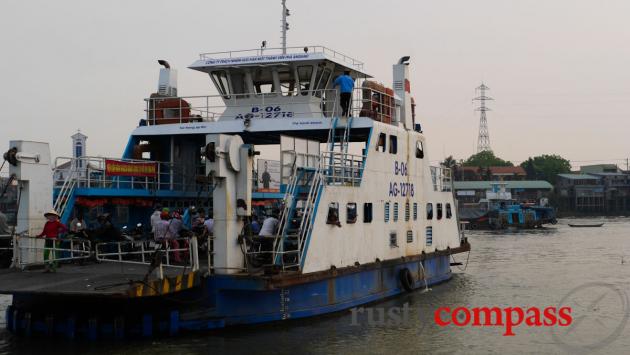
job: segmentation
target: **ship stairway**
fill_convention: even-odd
[[[350,141],[350,135],[353,117],[349,117],[343,118],[335,117],[331,125],[329,132],[327,145],[329,154],[325,154],[324,158],[328,160],[326,176],[330,176],[339,175],[339,172],[333,172],[334,167],[339,167],[339,161],[344,162],[348,159],[348,149]],[[343,128],[338,126],[340,122],[344,123]]]
[[[77,185],[78,169],[71,169],[69,173],[66,177],[54,201],[53,208],[59,215],[62,223],[67,223],[71,215],[74,205],[74,200],[75,190]]]
[[[274,265],[281,267],[283,271],[292,270],[300,270],[305,256],[306,240],[311,234],[318,199],[323,187],[323,178],[320,169],[308,167],[297,167],[288,184],[284,200],[284,209],[280,218],[273,258]]]

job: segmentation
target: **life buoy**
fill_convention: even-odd
[[[399,275],[401,283],[404,289],[408,292],[409,292],[413,291],[414,287],[414,280],[413,276],[408,268],[403,268],[402,270],[401,268]]]

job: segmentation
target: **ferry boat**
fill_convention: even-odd
[[[467,229],[496,229],[519,228],[528,229],[539,228],[547,224],[557,224],[556,214],[554,208],[543,205],[519,203],[512,199],[511,193],[506,190],[506,182],[495,182],[491,184],[491,189],[486,194],[486,198],[474,204],[459,204],[459,216]]]
[[[392,89],[372,80],[362,62],[320,45],[203,53],[189,68],[208,75],[219,95],[181,97],[177,95],[176,71],[163,60],[157,92],[146,99],[146,115],[132,132],[122,158],[76,157],[51,161],[47,143],[13,141],[11,172],[21,185],[14,263],[16,271],[0,274],[0,292],[14,296],[7,313],[7,328],[20,335],[42,334],[94,339],[148,336],[302,318],[340,311],[450,280],[452,254],[469,252],[470,246],[459,224],[449,169],[429,165],[431,150],[411,98],[410,59],[407,55],[394,64]],[[191,235],[181,240],[178,247],[150,240],[98,242],[77,237],[56,248],[58,261],[88,260],[83,266],[65,265],[55,274],[45,274],[31,266],[43,265],[44,241],[32,237],[42,229],[44,212],[54,206],[65,223],[82,207],[110,209],[121,222],[148,218],[156,202],[173,207],[205,204],[214,219],[213,236]],[[267,154],[279,156],[279,190],[256,188],[254,161]],[[270,205],[279,207],[277,231],[272,237],[255,236],[250,227],[255,209]],[[349,116],[343,118],[334,78],[346,72],[356,81]],[[174,253],[185,255],[184,262],[174,262]],[[54,184],[50,184],[50,165],[54,165]]]

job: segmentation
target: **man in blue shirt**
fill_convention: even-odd
[[[340,92],[340,103],[342,110],[342,116],[348,117],[348,110],[350,105],[350,101],[352,93],[354,86],[354,81],[350,75],[350,71],[345,70],[343,75],[337,77],[334,82],[333,88],[339,86]]]

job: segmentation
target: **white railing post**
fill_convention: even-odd
[[[192,258],[193,271],[195,271],[199,270],[199,266],[198,247],[198,243],[196,235],[194,235],[191,239],[190,243],[189,244],[189,252]]]

